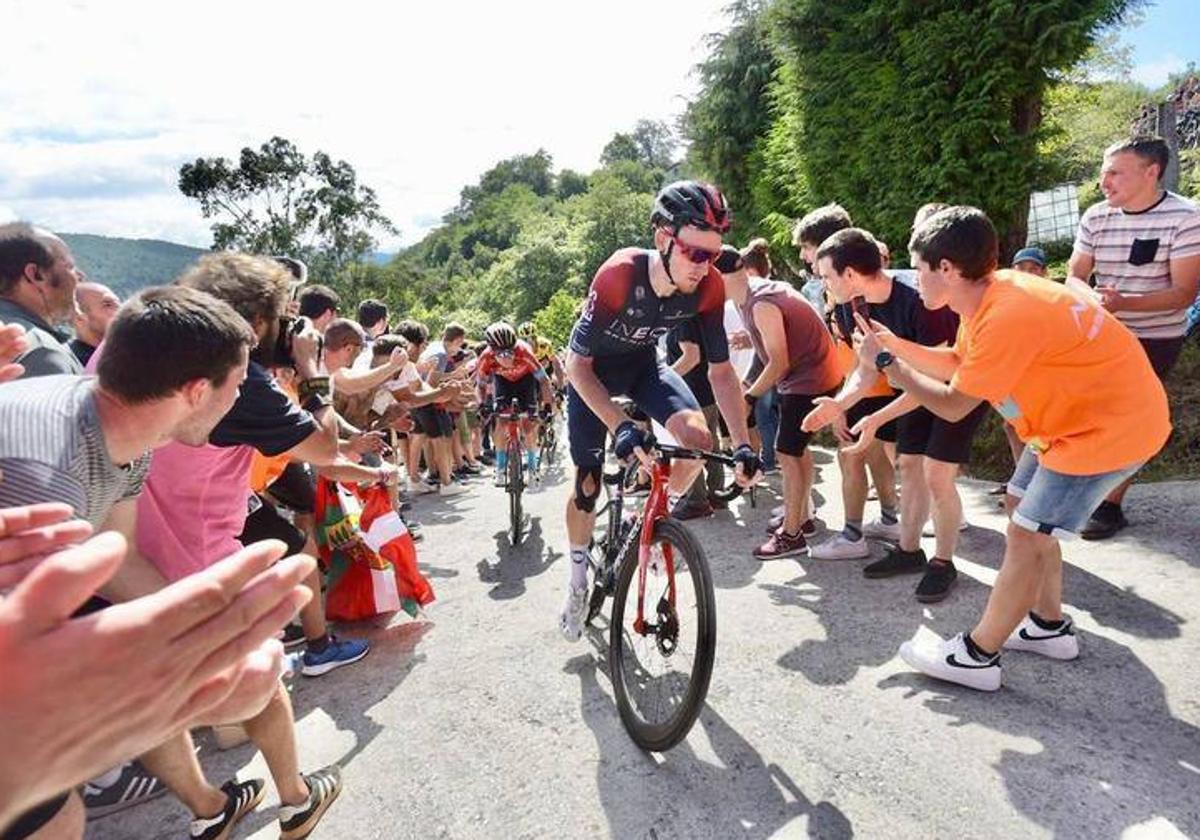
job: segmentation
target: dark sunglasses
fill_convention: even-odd
[[[682,256],[689,261],[695,264],[711,264],[719,257],[720,251],[712,251],[695,247],[684,242],[673,234],[670,238]]]

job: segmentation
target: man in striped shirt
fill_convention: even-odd
[[[1090,207],[1081,219],[1069,267],[1069,280],[1085,281],[1094,273],[1100,302],[1138,337],[1160,379],[1164,379],[1176,362],[1186,337],[1188,308],[1196,301],[1200,279],[1200,211],[1195,204],[1161,187],[1161,178],[1169,159],[1169,149],[1161,138],[1138,137],[1112,145],[1105,154],[1099,183],[1107,200]],[[1092,540],[1109,538],[1127,525],[1120,505],[1132,479],[1118,486],[1097,509],[1080,536]]]

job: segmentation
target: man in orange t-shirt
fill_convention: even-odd
[[[1170,431],[1166,394],[1135,337],[1089,291],[1010,271],[997,271],[998,240],[990,220],[976,208],[954,206],[931,217],[915,230],[909,246],[918,270],[921,297],[928,307],[947,305],[962,317],[955,347],[927,348],[897,338],[874,322],[860,324],[869,334],[860,349],[892,383],[949,422],[963,418],[982,401],[991,402],[1027,445],[1008,485],[1009,523],[1004,561],[982,618],[971,631],[931,646],[909,641],[900,646],[901,659],[922,673],[982,690],[997,690],[1001,684],[1000,647],[1030,651],[1058,659],[1074,659],[1079,653],[1072,622],[1061,610],[1062,574],[1060,539],[1077,536],[1103,497],[1162,448]]]

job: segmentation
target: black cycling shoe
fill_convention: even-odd
[[[889,550],[882,559],[866,566],[863,570],[864,576],[868,578],[885,578],[905,574],[912,574],[924,572],[928,564],[924,551],[920,549],[910,552],[895,548]]]
[[[1094,541],[1110,538],[1127,526],[1128,522],[1121,508],[1117,505],[1105,500],[1096,510],[1080,533],[1080,537],[1085,540]]]
[[[945,599],[957,581],[957,571],[952,561],[944,561],[936,558],[928,563],[924,574],[915,591],[916,600],[923,603],[935,603]]]

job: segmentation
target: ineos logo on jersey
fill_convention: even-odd
[[[620,322],[614,322],[605,331],[605,335],[627,343],[640,344],[651,343],[659,337],[668,333],[670,329],[666,327],[644,326],[633,326]]]

